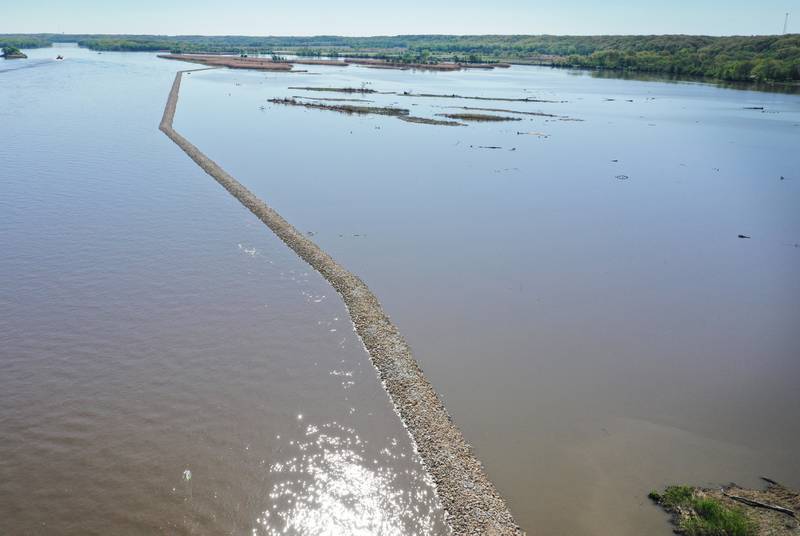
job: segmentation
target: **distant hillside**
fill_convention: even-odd
[[[800,82],[800,35],[719,37],[678,35],[646,36],[561,36],[539,35],[490,35],[474,36],[418,35],[361,37],[320,36],[300,37],[97,35],[75,35],[35,34],[37,35],[0,36],[0,47],[6,44],[21,48],[46,45],[55,41],[77,41],[83,46],[96,50],[240,53],[270,53],[278,49],[308,55],[365,55],[417,62],[432,62],[454,59],[465,61],[519,61],[566,67],[633,71],[710,77],[730,81]],[[20,40],[29,40],[33,45],[22,44]]]

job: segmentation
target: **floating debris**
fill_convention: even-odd
[[[614,176],[616,179],[622,181],[629,180],[629,176],[627,175],[622,174]]]
[[[341,60],[321,59],[293,59],[291,60],[285,60],[289,63],[308,65],[318,65],[341,66],[346,66],[350,65],[346,62]]]
[[[373,102],[375,101],[365,99],[347,98],[332,98],[316,97],[296,96],[296,95],[291,98],[300,99],[304,99],[318,101],[348,102]]]
[[[188,469],[186,469],[183,471],[182,478],[184,481],[190,481],[192,477],[192,474],[190,470]]]
[[[554,118],[563,119],[567,119],[567,118],[553,114],[546,113],[542,112],[531,112],[512,110],[508,109],[486,108],[478,107],[460,106],[451,106],[445,108],[454,108],[468,110],[483,111],[507,113],[536,116]]]
[[[455,114],[436,114],[436,115],[452,119],[468,121],[492,122],[515,121],[521,121],[521,118],[506,116],[501,116],[486,114],[462,113],[457,113]]]
[[[564,103],[568,101],[557,101],[537,99],[527,97],[523,98],[488,97],[478,96],[464,96],[456,94],[440,94],[414,93],[406,91],[400,93],[393,93],[397,95],[409,97],[434,98],[448,98],[472,100],[493,101],[518,102],[554,103]]]
[[[454,121],[448,121],[422,117],[414,116],[400,116],[397,118],[410,123],[427,124],[431,125],[448,126],[466,126],[466,124],[460,122]]]
[[[330,92],[353,93],[368,94],[377,93],[377,91],[373,89],[362,87],[358,88],[346,87],[304,87],[292,86],[287,89],[309,91]]]
[[[529,135],[536,136],[540,138],[547,138],[551,137],[547,134],[540,132],[523,132],[517,131],[516,134],[519,135]]]
[[[409,114],[409,110],[400,108],[345,105],[330,105],[313,102],[304,102],[291,98],[282,98],[284,99],[275,98],[268,101],[275,104],[293,106],[297,106],[315,109],[332,111],[349,114],[360,114],[364,115],[371,114],[395,116],[404,116]]]

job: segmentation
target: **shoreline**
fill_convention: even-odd
[[[275,62],[271,60],[258,58],[246,58],[227,56],[198,54],[194,55],[172,54],[160,54],[156,57],[163,59],[188,62],[217,67],[227,67],[233,69],[246,69],[272,71],[292,71],[292,65],[285,63]]]
[[[283,242],[324,277],[342,297],[356,330],[376,369],[395,409],[412,438],[424,466],[434,481],[437,494],[447,515],[447,521],[455,534],[524,535],[524,531],[517,525],[505,501],[491,482],[460,431],[453,422],[442,402],[416,362],[408,345],[382,308],[377,298],[362,280],[340,265],[330,256],[181,135],[172,128],[183,73],[192,71],[177,71],[159,128],[199,166],[273,231]]]
[[[260,57],[234,56],[218,53],[166,53],[157,55],[162,59],[175,60],[208,65],[225,66],[230,68],[281,71],[287,71],[292,70],[294,65],[321,65],[346,67],[350,65],[359,65],[367,68],[384,69],[410,70],[447,71],[459,71],[467,69],[478,69],[491,70],[496,67],[507,68],[512,65],[505,63],[494,64],[484,63],[443,62],[435,63],[406,63],[381,59],[365,58],[323,59],[319,58],[271,59]]]
[[[800,524],[797,519],[800,508],[800,493],[785,486],[769,478],[762,476],[762,480],[767,485],[761,489],[748,489],[733,483],[718,487],[710,488],[682,485],[667,486],[663,492],[653,491],[647,496],[669,514],[676,532],[686,532],[704,534],[726,533],[756,536],[788,536],[800,533]]]

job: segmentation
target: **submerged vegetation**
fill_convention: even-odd
[[[384,107],[344,104],[329,104],[325,102],[374,102],[368,99],[316,97],[295,95],[291,97],[269,99],[268,102],[275,104],[361,115],[375,114],[393,116],[410,123],[445,126],[467,126],[467,122],[511,122],[522,121],[521,115],[543,117],[548,121],[552,120],[565,121],[583,121],[570,117],[536,111],[525,111],[502,108],[492,108],[461,106],[436,106],[440,108],[447,108],[465,110],[464,112],[447,112],[434,114],[443,118],[412,116],[409,109],[393,106]],[[466,96],[454,94],[438,94],[380,91],[363,86],[359,87],[291,86],[287,89],[314,92],[329,92],[351,94],[378,94],[411,97],[457,99],[469,99],[491,101],[501,101],[547,103],[558,102],[537,99],[528,97],[520,98],[477,96]],[[514,115],[499,115],[495,113],[475,113],[477,112],[495,112]],[[548,137],[540,133],[531,133],[543,137]]]
[[[465,113],[450,113],[446,114],[436,114],[451,119],[466,121],[493,122],[515,121],[519,121],[522,119],[517,117],[501,116],[489,114]]]
[[[76,41],[82,46],[97,50],[193,52],[239,54],[272,54],[277,51],[311,57],[335,57],[346,55],[352,57],[380,59],[399,64],[434,65],[444,62],[492,66],[507,61],[565,67],[625,72],[658,73],[676,76],[699,76],[728,81],[753,82],[800,82],[800,34],[773,36],[737,36],[725,37],[680,35],[618,36],[490,35],[473,36],[435,35],[416,35],[361,37],[319,36],[300,37],[97,35],[36,34],[32,35],[0,35],[0,46],[12,45],[21,48],[47,46],[55,41]]]
[[[341,104],[325,104],[317,101],[322,99],[300,100],[293,98],[275,98],[269,100],[270,103],[282,105],[303,107],[312,109],[332,111],[352,115],[368,115],[372,114],[392,116],[407,122],[412,123],[443,126],[465,126],[465,124],[457,121],[447,120],[441,120],[432,118],[411,116],[409,110],[404,108],[388,107],[381,107],[357,105]],[[509,120],[505,118],[499,118],[495,120]],[[509,118],[511,121],[515,118]]]
[[[460,107],[452,107],[466,110],[485,111],[496,112],[509,113],[525,115],[531,115],[535,116],[555,118],[559,117],[558,115],[541,112],[520,111],[516,110],[496,108],[486,108],[476,107],[462,106]]]
[[[288,89],[309,91],[326,92],[354,93],[365,94],[377,93],[377,91],[373,89],[362,87],[358,88],[346,87],[313,87],[295,86],[291,86]]]
[[[550,103],[556,103],[560,101],[546,100],[528,97],[520,98],[493,97],[481,96],[467,96],[456,94],[442,94],[420,93],[413,93],[405,90],[403,93],[394,93],[399,96],[410,97],[433,98],[460,99],[474,100],[491,101],[516,102]]]
[[[293,98],[275,98],[268,101],[274,104],[293,106],[297,106],[315,109],[326,110],[349,114],[359,114],[364,115],[373,114],[395,116],[405,116],[410,114],[408,109],[389,107],[384,107],[364,106],[341,104],[334,105],[330,104],[324,104],[317,102],[299,101]]]
[[[441,126],[466,126],[465,124],[460,122],[454,121],[440,120],[431,118],[415,116],[399,116],[398,118],[406,122],[412,123],[432,125]]]

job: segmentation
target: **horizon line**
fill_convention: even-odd
[[[552,37],[666,37],[674,36],[681,37],[786,37],[800,35],[800,33],[792,32],[784,34],[780,33],[762,34],[703,34],[681,33],[608,33],[586,34],[532,33],[468,33],[464,34],[454,33],[409,33],[364,35],[350,34],[266,34],[262,35],[250,34],[222,33],[218,34],[188,33],[165,34],[161,33],[112,33],[78,32],[0,32],[0,36],[24,36],[47,35],[80,36],[107,36],[156,37],[254,37],[258,38],[327,37],[360,38],[436,36],[451,37],[539,37],[543,36]]]

